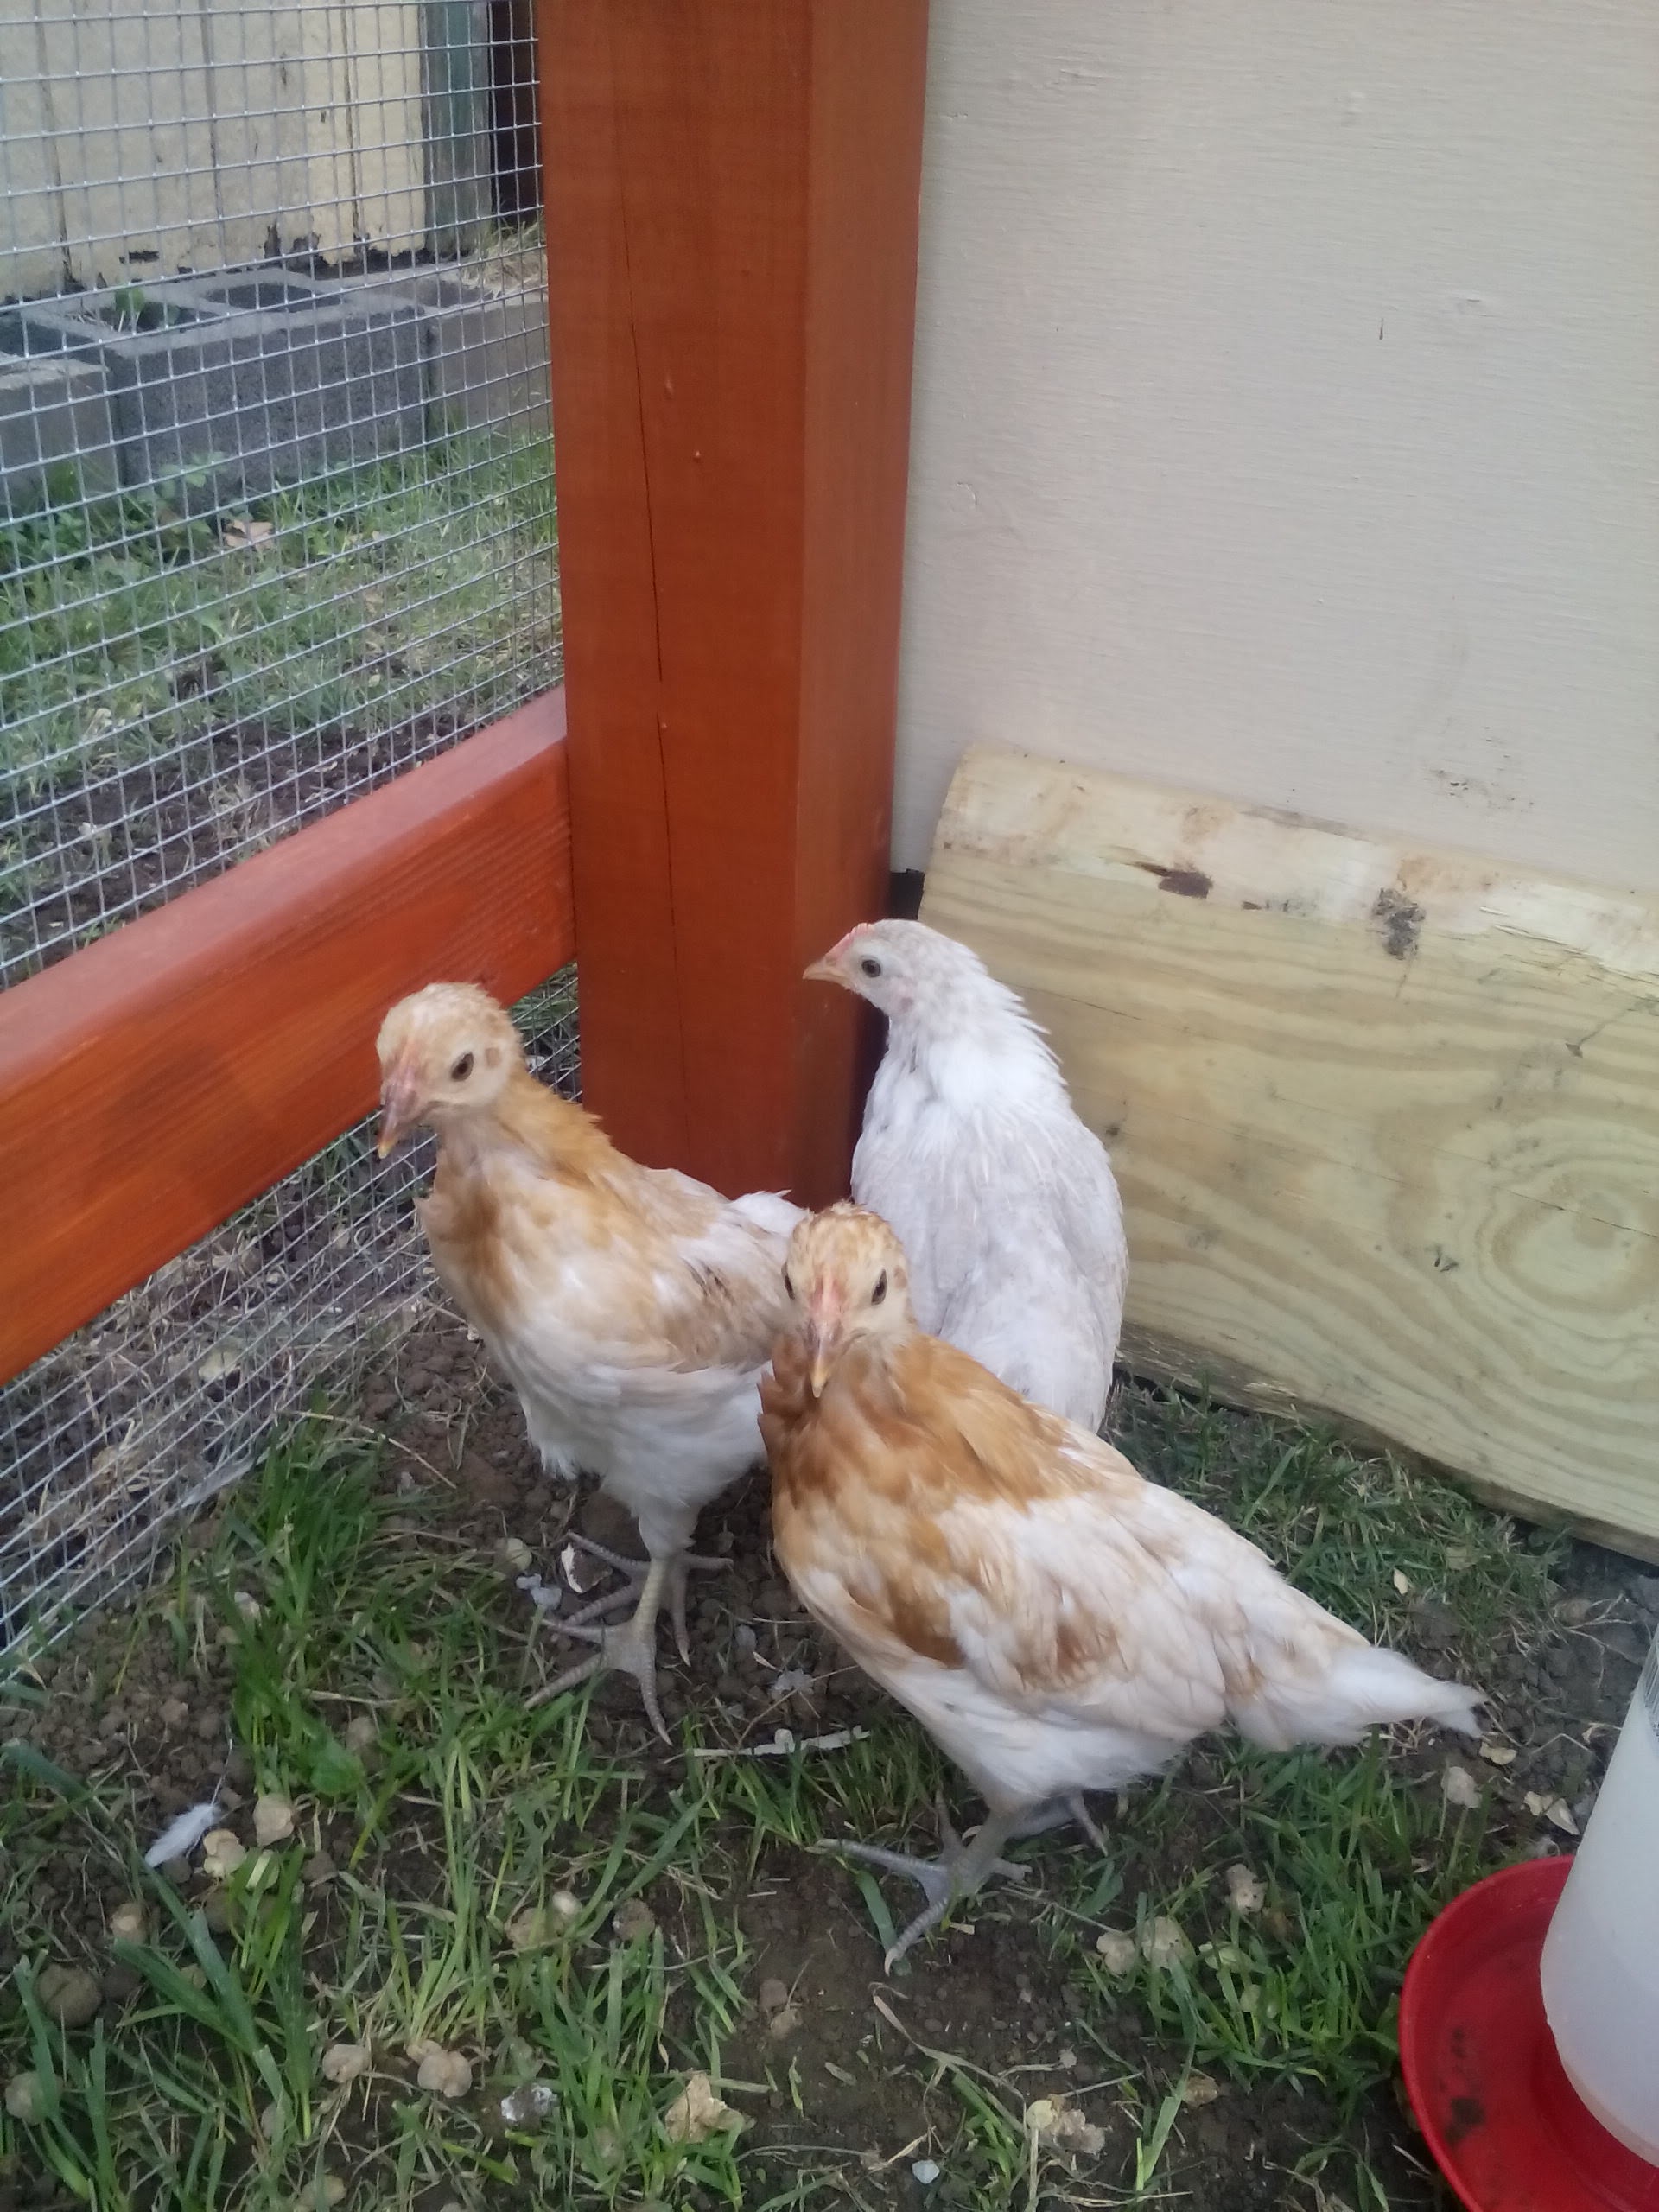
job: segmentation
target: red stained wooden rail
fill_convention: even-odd
[[[727,1190],[781,1186],[815,1204],[843,1192],[859,1103],[855,1003],[800,972],[853,922],[883,912],[887,891],[925,55],[926,0],[537,0],[576,900],[582,938],[583,1095],[636,1157],[683,1167]]]
[[[444,754],[0,995],[0,1187],[7,1210],[0,1250],[0,1380],[7,1379],[364,1116],[377,1097],[376,1030],[396,998],[433,979],[479,981],[504,1001],[522,995],[574,956],[563,695],[549,694]]]

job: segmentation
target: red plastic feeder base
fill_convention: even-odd
[[[1402,2064],[1409,2101],[1441,2170],[1469,2212],[1659,2212],[1659,2170],[1626,2148],[1588,2113],[1564,2075],[1544,2013],[1539,1967],[1544,1939],[1571,1866],[1570,1857],[1529,1861],[1486,1878],[1455,1899],[1434,1921],[1414,1951],[1405,1979],[1398,2025]]]

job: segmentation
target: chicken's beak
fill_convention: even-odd
[[[838,968],[834,963],[831,956],[827,955],[810,963],[804,972],[804,980],[818,981],[838,983],[843,980]]]
[[[404,1067],[395,1067],[387,1072],[383,1081],[380,1102],[380,1122],[376,1149],[378,1157],[384,1160],[418,1123],[423,1103],[414,1072]]]
[[[821,1397],[841,1348],[842,1316],[839,1306],[828,1301],[814,1302],[809,1308],[804,1338],[809,1358],[808,1380],[810,1394],[815,1401]]]

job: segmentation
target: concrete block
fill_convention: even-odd
[[[12,343],[13,326],[30,355],[60,350],[100,364],[107,379],[124,480],[133,486],[196,479],[216,497],[248,496],[346,464],[374,459],[421,441],[425,432],[425,334],[420,312],[410,303],[347,296],[343,288],[257,271],[209,279],[164,279],[144,288],[136,313],[123,314],[119,296],[106,292],[0,310],[0,349]]]
[[[410,303],[422,310],[428,321],[428,371],[434,435],[467,428],[504,427],[546,433],[550,428],[546,293],[495,295],[444,271],[426,270],[350,281],[366,296]]]
[[[93,493],[112,490],[116,480],[116,454],[105,374],[99,364],[64,356],[30,359],[0,353],[0,512],[37,505],[49,493],[48,473],[60,463],[76,463],[83,486]]]
[[[207,394],[208,420],[236,427],[235,453],[247,489],[261,490],[346,464],[383,457],[423,442],[425,435],[425,335],[419,313],[411,304],[361,297],[352,289],[288,273],[256,271],[174,282],[163,287],[164,302],[222,314],[228,358],[214,364]]]

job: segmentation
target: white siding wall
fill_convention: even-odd
[[[979,738],[1612,883],[1659,888],[1659,12],[1637,0],[934,0],[895,849],[901,865],[921,865],[955,759]]]

